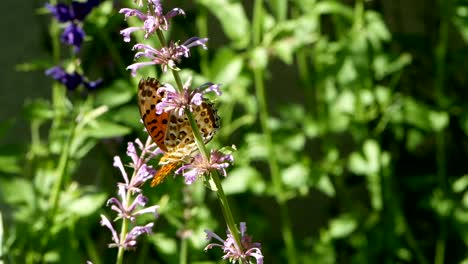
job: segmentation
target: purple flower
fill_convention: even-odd
[[[124,238],[120,239],[117,233],[112,224],[104,215],[101,215],[101,225],[107,227],[111,231],[112,235],[112,239],[114,243],[109,244],[109,247],[121,247],[127,250],[136,247],[136,241],[137,237],[143,234],[151,234],[152,232],[153,223],[149,223],[144,226],[137,226],[133,227],[131,231],[126,234],[124,234]]]
[[[141,192],[140,187],[142,185],[148,180],[152,178],[156,172],[153,167],[146,164],[149,160],[158,155],[163,153],[152,141],[151,137],[148,137],[145,145],[138,139],[134,141],[138,146],[141,152],[142,153],[138,154],[133,142],[129,142],[127,148],[127,156],[131,157],[132,163],[128,164],[134,169],[134,173],[133,177],[129,180],[128,176],[121,161],[120,157],[116,156],[114,158],[114,167],[116,167],[120,170],[124,180],[124,183],[120,183],[120,185],[124,185],[125,189],[130,190],[133,192]]]
[[[190,48],[197,46],[201,46],[206,49],[205,43],[209,40],[206,38],[192,37],[186,41],[181,45],[172,41],[170,42],[168,47],[163,47],[158,50],[154,48],[149,45],[143,44],[138,44],[134,45],[133,50],[141,50],[135,54],[135,59],[142,57],[150,58],[150,61],[144,62],[139,62],[131,65],[126,68],[131,70],[133,76],[135,76],[138,69],[145,66],[153,65],[157,64],[161,65],[163,72],[166,72],[168,67],[172,69],[178,70],[175,64],[180,63],[182,57],[188,58],[190,55]]]
[[[137,27],[130,27],[119,32],[123,35],[125,42],[129,42],[131,33],[138,30],[145,30],[145,38],[147,38],[157,30],[168,30],[169,23],[168,20],[177,15],[185,15],[184,11],[179,8],[175,8],[170,11],[165,15],[163,15],[162,7],[160,1],[154,0],[148,0],[148,10],[146,14],[136,9],[127,8],[123,8],[118,12],[124,15],[126,20],[129,16],[134,16],[143,21],[143,26]]]
[[[224,154],[220,152],[215,150],[211,150],[210,159],[209,161],[206,161],[203,156],[199,153],[196,155],[191,163],[182,166],[174,173],[179,174],[183,174],[186,184],[190,184],[194,182],[197,178],[207,173],[211,170],[218,170],[222,175],[226,177],[226,169],[233,161],[233,156],[230,154]]]
[[[95,6],[99,5],[99,0],[88,0],[87,2],[83,2],[73,1],[71,5],[67,5],[62,3],[58,3],[57,5],[53,5],[46,3],[46,7],[51,13],[59,22],[63,23],[75,20],[78,21],[83,21],[84,19],[91,11]]]
[[[240,223],[241,241],[241,245],[237,245],[235,240],[232,235],[228,230],[227,234],[227,238],[228,239],[224,240],[212,231],[206,230],[205,231],[208,240],[215,239],[222,243],[213,243],[209,244],[205,247],[205,251],[214,247],[219,247],[223,249],[224,254],[222,259],[229,259],[233,263],[237,262],[238,260],[242,260],[242,263],[252,263],[250,258],[255,258],[257,264],[263,264],[263,256],[261,250],[261,243],[252,243],[252,238],[246,234],[246,225],[245,221]]]
[[[127,196],[128,194],[123,185],[118,185],[119,190],[118,193],[120,197],[120,200],[112,196],[107,202],[107,206],[111,205],[111,209],[118,213],[117,219],[124,218],[128,219],[132,222],[134,222],[137,216],[148,213],[152,213],[157,218],[157,209],[160,207],[156,205],[144,208],[147,202],[147,198],[141,194],[138,194],[131,204],[126,205]],[[143,207],[142,209],[136,210],[137,206]]]
[[[194,89],[190,89],[191,83],[192,78],[189,78],[183,86],[183,90],[180,92],[176,91],[175,88],[168,84],[166,84],[158,89],[158,93],[162,92],[166,93],[166,95],[161,102],[156,105],[156,113],[160,114],[163,112],[168,112],[174,110],[178,116],[183,116],[185,109],[190,109],[188,110],[193,111],[192,107],[195,105],[201,105],[204,100],[203,95],[209,92],[214,92],[218,95],[222,95],[219,89],[219,85],[211,83],[206,83]]]
[[[60,38],[63,44],[71,45],[75,47],[75,52],[78,52],[80,49],[85,36],[85,32],[77,25],[73,23],[71,23],[66,27],[62,33]]]
[[[82,84],[87,88],[91,90],[92,89],[93,90],[97,88],[102,84],[102,80],[98,80],[90,82],[86,81],[84,77],[78,73],[76,72],[71,73],[67,73],[63,68],[59,66],[56,66],[49,69],[45,72],[45,74],[52,77],[53,78],[66,86],[68,90],[73,91],[81,84]]]
[[[145,214],[150,213],[157,217],[157,211],[160,207],[156,205],[146,207],[148,200],[142,193],[140,186],[154,175],[155,171],[147,162],[156,155],[162,153],[152,141],[149,136],[144,145],[139,139],[135,140],[135,144],[129,141],[127,148],[127,154],[131,159],[129,166],[134,169],[131,178],[129,178],[120,157],[115,156],[113,165],[119,169],[125,182],[117,183],[118,191],[118,197],[111,197],[107,202],[107,206],[111,206],[111,209],[117,213],[115,220],[129,221],[134,224],[138,216]],[[126,249],[132,248],[136,246],[136,238],[142,234],[151,232],[152,223],[142,226],[136,226],[129,232],[124,228],[120,233],[120,238],[110,222],[106,217],[101,215],[101,224],[108,227],[111,230],[113,243],[108,246],[113,247],[120,247]],[[141,151],[137,151],[136,144]],[[128,227],[125,224],[123,226]]]
[[[80,49],[85,36],[85,32],[83,30],[78,24],[79,22],[84,20],[85,18],[91,11],[95,6],[99,5],[99,0],[89,0],[85,2],[72,1],[71,5],[67,5],[62,3],[55,5],[46,4],[46,7],[57,20],[62,23],[66,23],[69,22],[69,25],[65,29],[61,36],[61,40],[64,44],[71,45],[75,47],[75,52],[78,52]]]

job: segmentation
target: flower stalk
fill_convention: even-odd
[[[280,208],[281,226],[283,238],[286,248],[289,263],[293,264],[297,263],[295,251],[294,239],[289,218],[289,212],[284,194],[283,186],[277,159],[275,154],[275,150],[272,139],[272,134],[268,123],[269,115],[265,92],[263,68],[257,67],[253,69],[253,71],[255,88],[257,100],[259,107],[259,117],[267,148],[270,155],[268,155],[268,163],[275,192],[275,196]],[[256,0],[254,4],[253,33],[252,31],[253,47],[255,48],[261,44],[261,27],[263,19],[263,8],[261,0]]]

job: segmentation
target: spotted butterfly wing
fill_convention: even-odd
[[[161,182],[188,157],[196,150],[196,144],[190,124],[186,115],[178,116],[175,111],[164,112],[158,115],[155,109],[157,104],[166,96],[164,92],[157,93],[161,85],[155,78],[141,79],[139,84],[138,97],[139,108],[142,119],[147,131],[159,148],[165,152],[164,156],[160,159],[161,168],[155,175],[150,186],[156,186]],[[219,118],[213,105],[207,101],[203,101],[200,105],[191,105],[193,115],[205,143],[209,142],[219,127]]]
[[[165,112],[157,115],[155,108],[157,103],[161,102],[162,98],[164,97],[164,93],[158,94],[157,91],[161,86],[160,82],[153,78],[141,79],[139,83],[138,96],[138,103],[140,114],[146,129],[149,134],[160,149],[166,152],[167,149],[164,143],[169,113]]]

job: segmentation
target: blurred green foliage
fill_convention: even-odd
[[[468,171],[466,166],[468,123],[465,61],[468,57],[468,0],[431,0],[432,9],[422,10],[424,18],[400,11],[405,18],[424,19],[425,31],[411,34],[388,26],[388,9],[398,7],[385,1],[294,0],[254,1],[198,0],[194,1],[163,1],[166,10],[181,6],[188,16],[174,19],[169,38],[184,40],[192,36],[209,37],[209,51],[194,51],[192,57],[181,64],[183,78],[193,75],[195,84],[211,81],[222,84],[223,95],[216,101],[223,124],[212,145],[217,147],[236,145],[235,162],[223,184],[237,221],[245,221],[254,241],[261,241],[266,263],[468,263]],[[124,43],[118,33],[126,24],[117,12],[119,8],[133,5],[132,1],[106,1],[90,14],[84,25],[88,37],[79,59],[62,50],[61,60],[105,80],[105,87],[84,97],[80,92],[68,92],[58,84],[52,84],[52,98],[26,99],[23,114],[30,122],[31,135],[22,146],[2,145],[0,151],[0,263],[83,263],[90,259],[96,264],[114,262],[116,250],[106,248],[111,239],[108,231],[99,225],[99,214],[110,215],[110,210],[104,206],[106,199],[116,194],[116,183],[121,180],[118,170],[112,167],[112,155],[124,156],[127,141],[146,137],[139,120],[135,97],[138,78],[131,78],[124,68],[132,62],[131,44]],[[126,256],[127,263],[218,263],[222,252],[205,251],[204,229],[213,229],[224,235],[223,220],[214,196],[200,182],[186,187],[178,176],[153,189],[145,186],[144,192],[162,208],[152,235]],[[43,70],[56,62],[52,55],[49,62],[31,60],[19,66],[19,71]],[[258,92],[259,84],[264,84],[267,107],[267,127],[262,126],[263,111]],[[181,236],[188,240],[188,259],[181,260]],[[10,133],[11,121],[1,121],[0,136]],[[161,75],[158,68],[142,70],[140,77]],[[288,236],[283,233],[290,226],[294,247],[288,249]],[[274,182],[271,164],[276,164],[280,184]]]

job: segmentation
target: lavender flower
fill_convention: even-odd
[[[186,184],[190,184],[194,182],[197,178],[202,176],[207,173],[211,170],[218,170],[222,175],[226,177],[226,169],[233,161],[233,156],[230,154],[224,154],[219,151],[211,150],[210,156],[210,160],[206,161],[203,156],[199,153],[196,155],[191,163],[182,166],[174,173],[179,174],[183,174]]]
[[[119,190],[118,193],[121,199],[120,200],[112,196],[107,202],[107,206],[112,205],[111,209],[117,212],[119,216],[115,219],[125,218],[128,219],[132,222],[134,222],[137,216],[148,213],[152,213],[157,218],[157,210],[160,206],[151,206],[146,208],[144,207],[146,204],[148,199],[144,196],[142,194],[138,194],[137,196],[130,205],[126,205],[125,202],[127,199],[127,193],[123,185],[118,185]],[[143,207],[144,209],[136,210],[137,206]]]
[[[122,8],[118,13],[124,14],[126,19],[131,16],[134,16],[144,22],[143,26],[137,27],[130,27],[120,31],[123,37],[125,42],[130,42],[130,34],[136,31],[141,30],[145,31],[145,38],[147,38],[158,30],[167,30],[169,26],[169,19],[177,15],[185,15],[184,11],[179,8],[175,8],[170,11],[165,15],[163,15],[162,7],[159,0],[148,0],[148,5],[147,3],[148,10],[146,14],[137,9],[126,8]],[[141,6],[143,2],[139,1],[139,6]]]
[[[117,232],[114,228],[109,220],[103,215],[101,215],[101,225],[107,227],[111,231],[112,235],[112,240],[115,242],[108,245],[110,248],[115,247],[120,247],[126,250],[130,249],[135,247],[137,243],[136,242],[137,237],[143,234],[151,234],[152,232],[151,230],[154,224],[150,223],[144,226],[136,226],[127,234],[126,234],[124,239],[122,239],[118,236]]]
[[[222,243],[213,243],[209,244],[205,247],[205,251],[214,247],[218,247],[222,248],[224,253],[223,259],[229,259],[233,263],[237,262],[238,260],[242,260],[242,263],[252,263],[250,259],[255,258],[257,264],[263,264],[263,256],[261,250],[261,244],[257,242],[255,243],[252,242],[252,238],[246,234],[246,230],[247,230],[245,222],[241,222],[240,225],[241,241],[241,245],[237,245],[232,235],[228,230],[227,234],[227,238],[228,239],[224,240],[212,231],[206,230],[205,231],[208,240],[214,238]]]
[[[71,45],[75,47],[75,52],[78,52],[80,49],[83,41],[85,37],[85,33],[83,29],[79,26],[79,22],[83,21],[93,8],[99,4],[99,0],[89,0],[86,2],[82,2],[72,1],[71,5],[67,5],[62,3],[58,3],[57,5],[51,5],[47,3],[45,6],[57,20],[61,23],[69,23],[62,34],[60,39],[64,44]]]
[[[80,49],[85,36],[85,32],[77,25],[73,23],[71,23],[66,27],[61,36],[60,39],[64,44],[70,45],[75,47],[75,51],[79,51],[79,49]]]
[[[135,223],[137,217],[143,214],[151,213],[156,217],[159,206],[156,205],[145,207],[148,200],[142,193],[140,186],[154,175],[155,171],[151,166],[146,164],[150,159],[161,152],[152,141],[149,136],[144,146],[140,140],[134,140],[141,151],[139,155],[133,142],[129,142],[127,148],[127,154],[133,161],[129,164],[133,169],[133,173],[130,180],[125,170],[120,157],[114,156],[114,166],[118,168],[125,182],[117,184],[118,188],[118,198],[112,196],[107,202],[108,206],[118,214],[115,220],[123,219],[123,221],[128,221]],[[127,233],[125,229],[119,237],[111,223],[105,216],[101,215],[101,224],[109,228],[112,234],[112,239],[115,243],[109,244],[109,247],[119,247],[125,250],[136,246],[136,238],[144,233],[149,234],[154,223],[150,223],[144,226],[134,226],[132,230]],[[135,198],[133,194],[137,194]]]
[[[211,83],[206,83],[194,89],[190,89],[192,78],[190,78],[184,83],[182,92],[175,91],[177,90],[173,86],[166,84],[158,89],[158,93],[162,92],[166,93],[166,95],[161,102],[156,105],[156,113],[160,114],[163,112],[168,112],[174,110],[178,116],[183,116],[185,108],[193,111],[193,105],[201,105],[205,99],[203,95],[209,92],[213,92],[218,95],[222,95],[219,89],[219,85]]]
[[[205,43],[209,40],[205,38],[192,37],[186,41],[181,45],[172,41],[170,42],[168,47],[163,47],[158,50],[154,48],[149,45],[143,44],[138,44],[134,45],[133,50],[143,50],[135,53],[135,59],[142,57],[150,58],[150,61],[134,63],[126,68],[127,70],[131,70],[133,76],[135,76],[138,69],[146,66],[160,64],[163,72],[166,72],[168,67],[172,69],[178,70],[176,64],[181,62],[181,58],[184,57],[188,58],[190,55],[190,48],[197,46],[201,46],[206,49]]]
[[[73,91],[82,83],[88,90],[94,90],[98,88],[102,84],[102,80],[90,81],[85,80],[86,78],[81,75],[75,71],[75,72],[71,73],[67,73],[61,66],[56,66],[46,70],[45,74],[49,76],[58,81],[66,86],[68,90]]]

